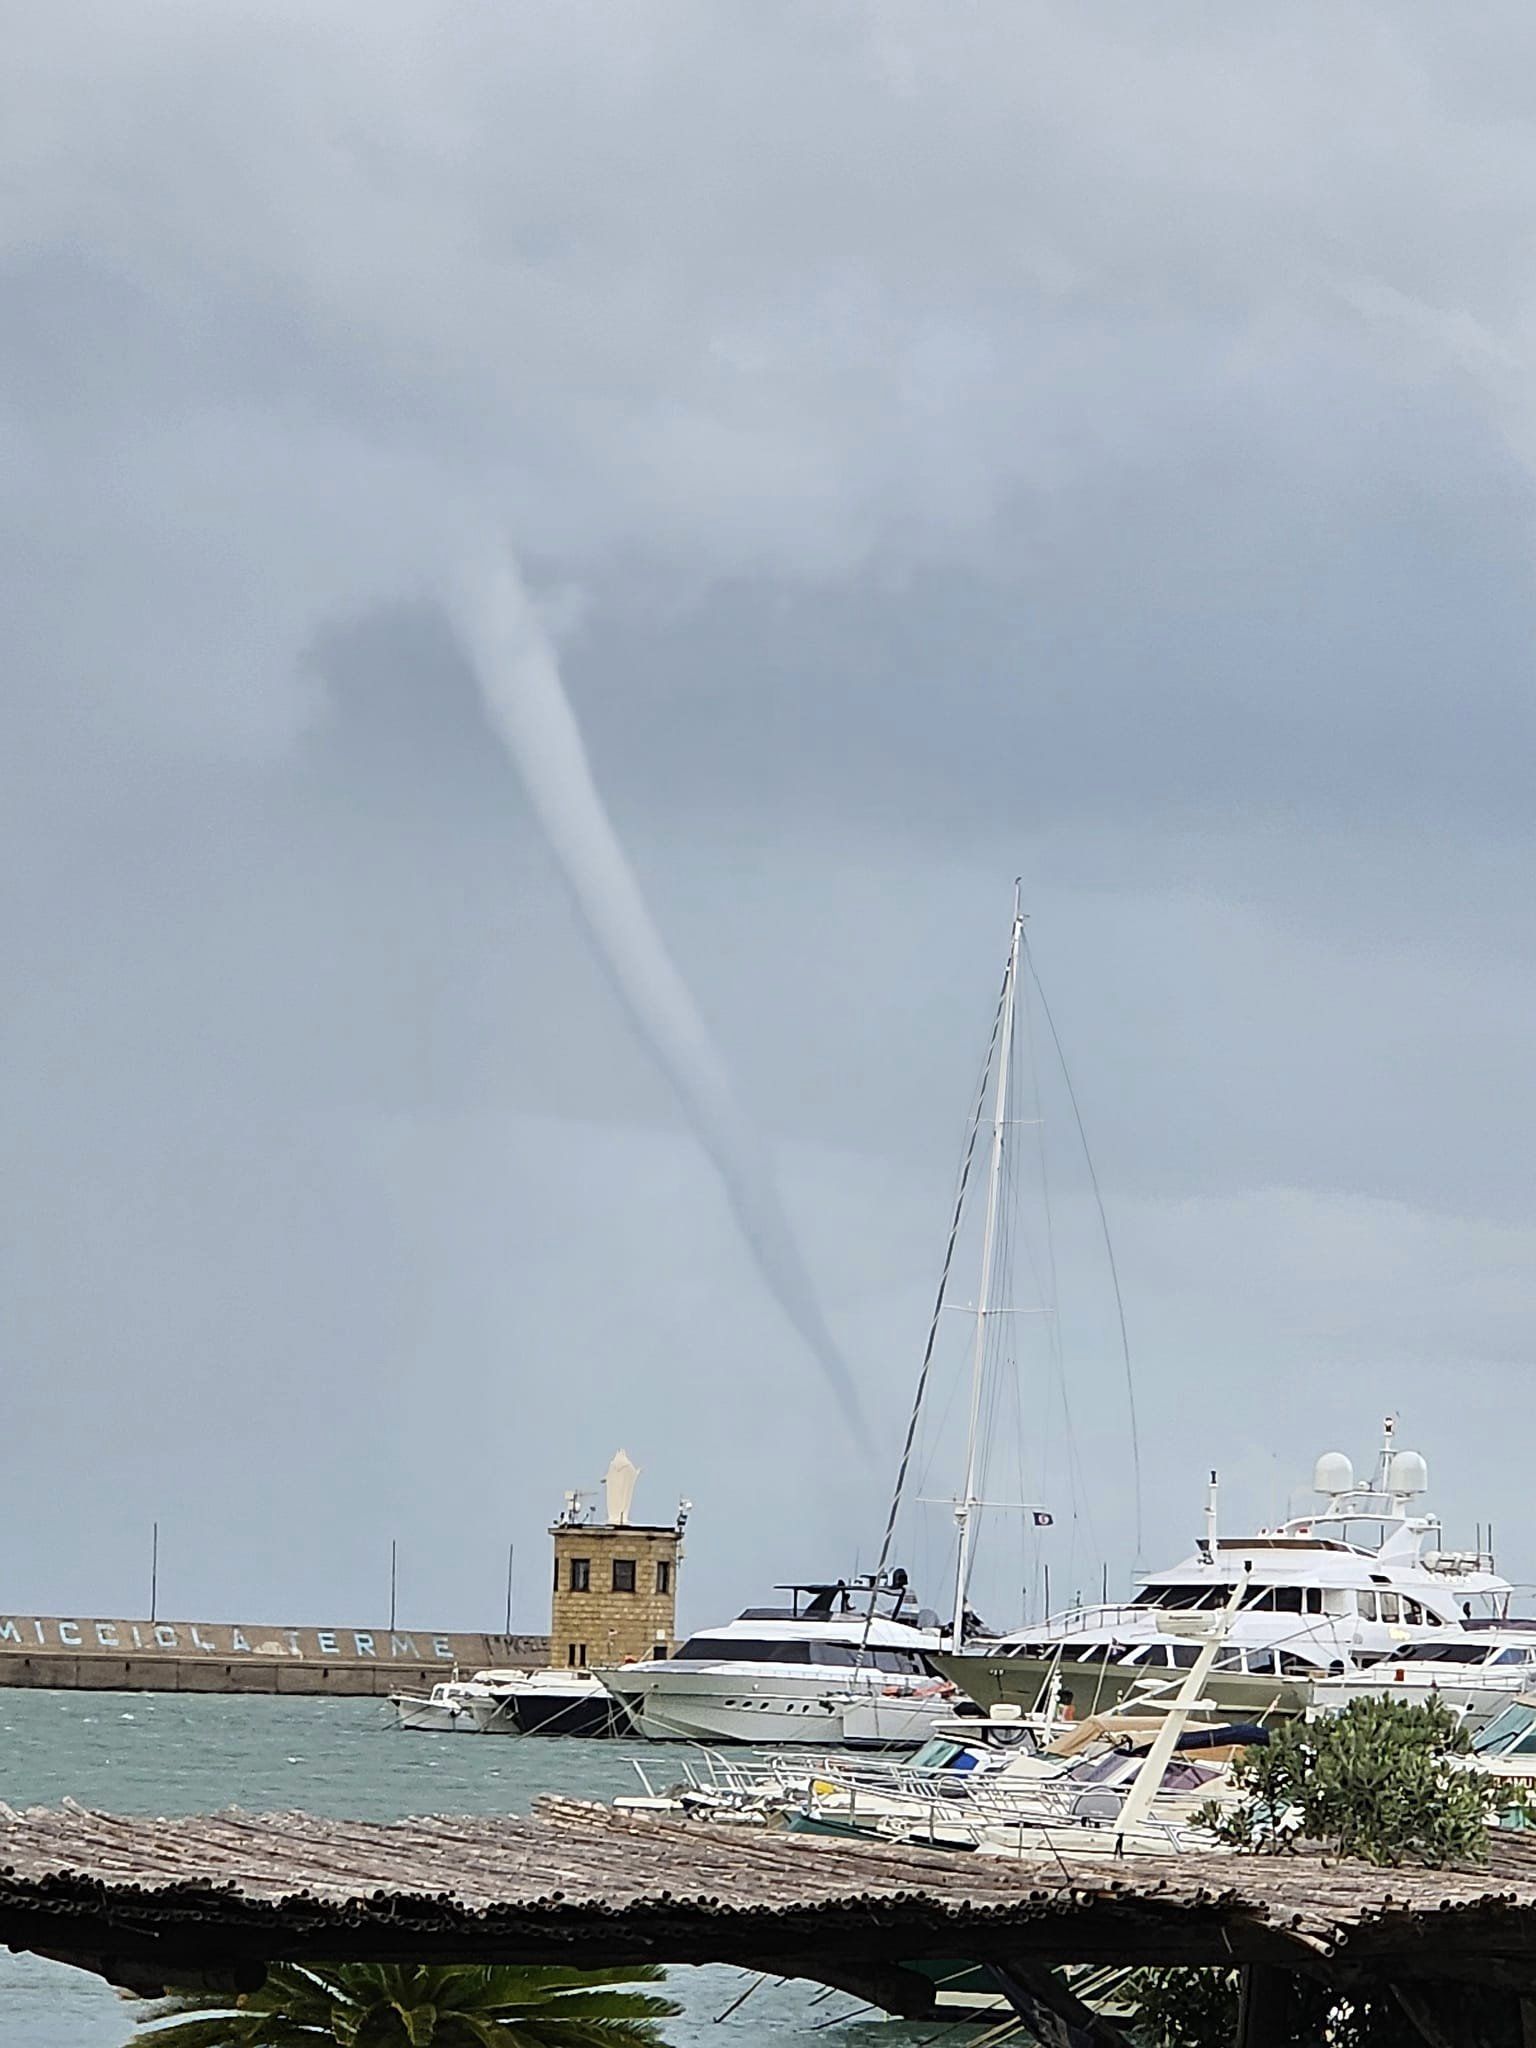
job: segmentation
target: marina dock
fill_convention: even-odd
[[[566,1800],[544,1800],[531,1818],[428,1818],[391,1825],[233,1812],[182,1820],[127,1819],[77,1808],[0,1811],[0,1942],[82,1966],[131,1989],[153,1992],[171,1983],[250,1989],[273,1960],[568,1964],[732,1964],[837,1986],[889,2011],[916,2017],[932,2010],[932,1984],[908,1965],[960,1959],[992,1968],[1108,2048],[1122,2038],[1108,2021],[1089,2025],[1050,1967],[1070,1963],[1242,1966],[1249,1981],[1239,2048],[1278,2043],[1287,1985],[1298,1975],[1402,2003],[1406,2043],[1529,2042],[1536,2017],[1536,1845],[1519,1836],[1497,1841],[1485,1869],[1386,1870],[1301,1855],[1013,1861],[667,1820]],[[1486,2033],[1489,1986],[1508,2026]],[[1466,1986],[1482,1986],[1474,2030]]]

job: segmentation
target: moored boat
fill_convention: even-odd
[[[475,1706],[491,1696],[498,1686],[522,1678],[525,1673],[487,1669],[475,1673],[470,1680],[451,1679],[435,1683],[427,1694],[400,1693],[388,1695],[396,1728],[408,1732],[450,1733],[471,1734],[481,1732]]]
[[[496,1735],[553,1736],[606,1739],[628,1732],[627,1716],[596,1677],[583,1671],[550,1670],[510,1675],[507,1683],[489,1688],[471,1704],[480,1733]]]
[[[1439,1521],[1418,1507],[1428,1482],[1425,1461],[1417,1452],[1396,1449],[1394,1419],[1388,1418],[1373,1477],[1357,1486],[1350,1460],[1335,1452],[1318,1459],[1313,1485],[1326,1501],[1319,1511],[1235,1538],[1217,1532],[1214,1476],[1205,1532],[1190,1557],[1145,1576],[1137,1600],[1070,1609],[982,1647],[936,1655],[936,1666],[979,1704],[1010,1701],[1029,1707],[1053,1676],[1073,1695],[1079,1713],[1101,1710],[1192,1662],[1193,1647],[1164,1639],[1162,1628],[1171,1615],[1215,1608],[1229,1595],[1241,1566],[1251,1566],[1252,1580],[1207,1688],[1214,1707],[1224,1714],[1303,1713],[1321,1684],[1355,1678],[1417,1644],[1476,1639],[1481,1631],[1506,1625],[1513,1590],[1488,1553],[1446,1550]]]
[[[939,1686],[929,1659],[941,1640],[933,1617],[916,1609],[902,1572],[879,1585],[863,1580],[779,1588],[792,1596],[788,1607],[746,1609],[736,1620],[689,1637],[671,1657],[597,1669],[596,1676],[627,1712],[633,1729],[648,1740],[716,1743],[837,1745],[844,1741],[847,1718],[875,1700],[885,1709],[883,1724],[868,1716],[858,1721],[863,1739],[916,1748],[930,1733],[930,1716],[900,1716],[902,1704],[934,1699]],[[874,1611],[883,1600],[888,1612]]]
[[[1436,1700],[1461,1715],[1469,1730],[1479,1730],[1536,1683],[1536,1624],[1507,1622],[1487,1629],[1465,1624],[1403,1643],[1371,1665],[1317,1680],[1311,1690],[1311,1705],[1319,1712],[1339,1711],[1357,1697],[1377,1697],[1411,1704]]]

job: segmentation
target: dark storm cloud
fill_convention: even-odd
[[[859,1543],[878,1518],[811,1414],[764,1394],[746,1477],[716,1375],[780,1386],[783,1341],[700,1166],[586,955],[429,592],[485,519],[511,531],[550,617],[600,781],[683,967],[772,1131],[832,1320],[887,1435],[896,1434],[1016,871],[1026,872],[1039,953],[1098,1136],[1149,1390],[1151,1507],[1174,1542],[1208,1460],[1243,1456],[1259,1506],[1337,1429],[1360,1451],[1379,1404],[1416,1402],[1464,1468],[1530,1349],[1530,708],[1536,31],[1525,9],[1336,5],[1284,9],[853,5],[313,9],[157,1],[18,20],[0,97],[0,522],[8,573],[0,936],[7,949],[2,1284],[21,1386],[9,1419],[35,1599],[88,1604],[133,1515],[106,1450],[133,1438],[136,1480],[187,1526],[187,1604],[359,1604],[404,1513],[422,1600],[451,1621],[494,1609],[507,1522],[531,1550],[554,1497],[628,1440],[658,1497],[697,1495],[697,1572],[718,1600]],[[1071,1361],[1084,1389],[1116,1369],[1078,1168],[1062,1160]],[[1122,1443],[1107,1430],[1073,1569],[1126,1554]],[[1217,1369],[1244,1388],[1196,1445],[1169,1425]],[[1456,1505],[1485,1519],[1506,1502],[1446,1475]],[[557,1398],[574,1357],[590,1377],[587,1405]],[[1449,1363],[1472,1419],[1439,1411]]]

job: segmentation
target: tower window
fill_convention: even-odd
[[[636,1589],[636,1560],[615,1558],[612,1564],[612,1591],[616,1593],[634,1593]]]
[[[670,1560],[658,1560],[655,1566],[655,1593],[662,1596],[670,1594],[672,1582],[672,1566]]]
[[[575,1592],[586,1592],[590,1590],[591,1576],[591,1560],[586,1557],[571,1557],[570,1562],[570,1591]]]

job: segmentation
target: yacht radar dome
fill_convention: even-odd
[[[1424,1493],[1428,1487],[1427,1465],[1423,1455],[1411,1450],[1404,1450],[1392,1454],[1389,1470],[1389,1488],[1394,1495],[1409,1497]]]
[[[1318,1493],[1335,1498],[1351,1492],[1355,1483],[1352,1462],[1344,1453],[1328,1452],[1318,1458],[1314,1471],[1313,1488]]]

